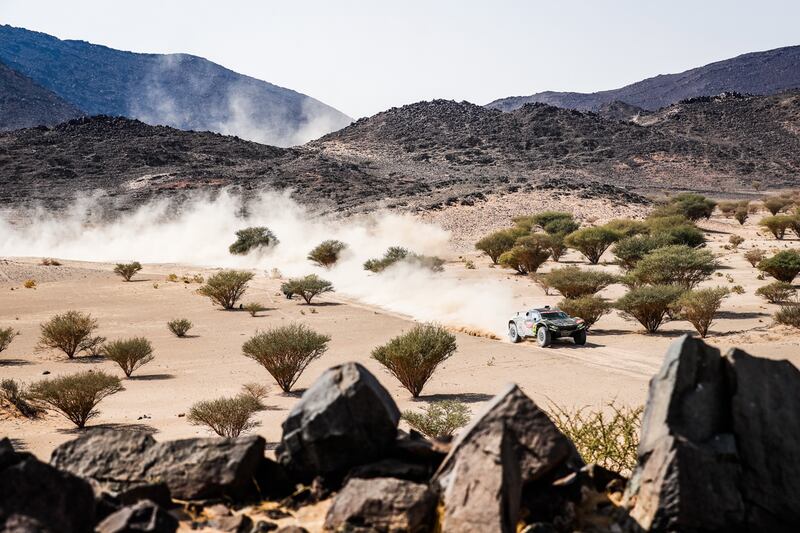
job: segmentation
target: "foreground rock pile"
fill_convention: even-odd
[[[800,519],[800,371],[788,362],[755,358],[735,349],[725,356],[698,340],[684,337],[671,346],[660,372],[652,380],[642,429],[639,464],[629,481],[596,465],[585,465],[573,443],[560,432],[543,411],[515,385],[497,395],[452,444],[398,431],[399,411],[388,393],[366,369],[353,362],[327,370],[296,404],[283,425],[284,433],[274,461],[265,456],[265,440],[256,436],[233,439],[190,439],[160,442],[143,433],[96,428],[54,450],[49,464],[13,449],[8,439],[0,442],[0,530],[19,532],[175,532],[177,527],[218,531],[299,533],[306,530],[297,525],[280,527],[273,520],[288,516],[299,507],[330,498],[323,528],[330,531],[393,532],[698,531],[795,531]]]

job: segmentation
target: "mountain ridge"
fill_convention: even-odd
[[[52,125],[82,116],[84,112],[47,89],[37,84],[29,78],[19,73],[0,62],[0,131],[6,131],[40,125]]]

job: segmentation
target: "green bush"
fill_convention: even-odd
[[[257,412],[265,409],[264,405],[252,395],[247,393],[242,393],[234,397],[221,397],[216,399],[197,402],[191,407],[187,415],[187,420],[194,425],[202,425],[209,428],[220,437],[238,438],[242,433],[259,426],[258,422],[251,419]]]
[[[656,285],[652,286],[643,286],[632,289],[615,303],[615,307],[627,318],[636,320],[650,333],[657,331],[664,321],[676,301],[684,291],[679,287],[668,285]]]
[[[800,302],[795,301],[795,302],[785,304],[781,306],[774,316],[776,323],[783,325],[791,326],[796,328],[800,328]]]
[[[563,256],[567,249],[565,242],[566,233],[556,233],[548,235],[548,247],[550,255],[554,261],[558,262],[562,256]]]
[[[677,300],[676,305],[680,318],[689,321],[703,338],[707,336],[709,329],[718,310],[721,305],[723,300],[730,292],[727,288],[721,287],[714,288],[706,288],[687,291]]]
[[[401,247],[389,247],[382,258],[378,259],[373,259],[367,260],[364,264],[364,269],[376,273],[381,272],[392,265],[407,258],[410,252],[406,249]]]
[[[139,272],[142,268],[142,265],[138,262],[134,261],[134,262],[123,264],[115,264],[114,272],[122,277],[124,281],[129,282],[135,274]]]
[[[449,439],[460,428],[464,426],[469,422],[471,411],[464,403],[452,400],[444,400],[430,403],[424,409],[423,413],[407,410],[402,412],[402,418],[413,428],[429,438],[438,439]]]
[[[800,252],[793,250],[784,250],[769,258],[762,259],[758,264],[758,269],[766,273],[780,281],[791,283],[800,271]]]
[[[307,304],[310,304],[313,298],[320,294],[333,291],[333,286],[329,281],[319,278],[317,275],[313,274],[300,278],[294,278],[282,284],[281,289],[284,294],[289,293],[299,295],[304,299]]]
[[[250,302],[245,304],[244,303],[244,308],[252,317],[256,317],[258,313],[265,310],[261,303],[255,302]]]
[[[25,390],[24,386],[13,379],[3,379],[0,383],[0,398],[11,404],[20,414],[27,418],[37,418],[41,413],[41,409],[30,401],[31,397],[28,391]]]
[[[791,199],[779,196],[774,196],[766,198],[762,201],[764,208],[768,210],[773,216],[777,215],[780,212],[791,206],[793,202]]]
[[[793,217],[785,215],[764,217],[759,223],[759,225],[764,227],[771,232],[776,239],[782,240],[785,236],[787,230],[793,227],[794,220]]]
[[[605,224],[604,227],[616,232],[622,237],[631,237],[635,235],[641,235],[649,233],[650,229],[647,223],[644,221],[629,219],[614,219]]]
[[[338,261],[341,254],[346,248],[345,243],[337,240],[326,240],[315,247],[309,254],[308,259],[317,265],[328,268],[332,266]]]
[[[284,392],[289,392],[299,378],[302,373],[312,361],[320,357],[326,350],[330,337],[314,332],[304,325],[300,324],[292,324],[274,328],[257,334],[243,344],[242,349],[244,355],[256,361],[264,367],[276,381]]]
[[[558,303],[558,308],[565,312],[571,316],[583,319],[587,329],[590,329],[600,318],[611,310],[611,306],[605,299],[592,295],[575,298],[565,298]]]
[[[709,277],[717,267],[717,263],[712,253],[707,250],[700,250],[682,245],[673,245],[667,247],[659,248],[645,255],[636,265],[630,275],[641,284],[660,285],[676,285],[686,289],[690,289]]]
[[[723,215],[727,217],[731,217],[734,213],[738,207],[738,203],[733,201],[722,201],[717,203],[717,207]]]
[[[751,265],[751,266],[755,267],[764,259],[766,254],[763,250],[756,248],[749,250],[743,254],[745,258]]]
[[[20,333],[11,327],[6,328],[0,328],[0,353],[7,349],[13,340]]]
[[[233,309],[236,304],[243,296],[247,289],[249,281],[254,277],[254,274],[249,272],[232,270],[223,270],[209,277],[205,284],[198,289],[199,294],[209,297],[213,302],[228,310]]]
[[[542,234],[536,234],[519,238],[515,246],[510,250],[500,256],[499,263],[503,266],[513,269],[522,274],[534,273],[546,261],[550,254],[550,248],[551,242],[549,236]]]
[[[679,194],[671,198],[666,204],[661,206],[654,211],[654,216],[673,215],[681,215],[693,221],[703,218],[709,219],[712,214],[716,205],[715,202],[699,194],[686,192]]]
[[[229,253],[236,255],[245,255],[255,248],[267,247],[271,245],[277,245],[279,241],[271,231],[265,227],[251,227],[236,231],[236,241],[229,246]]]
[[[745,241],[745,239],[739,235],[733,234],[734,235],[730,235],[729,240],[730,245],[735,249]]]
[[[531,233],[535,227],[545,230],[546,226],[556,221],[566,221],[566,223],[574,222],[574,218],[572,214],[567,212],[553,211],[545,211],[532,215],[515,217],[511,220],[519,230],[525,233]]]
[[[597,264],[605,251],[615,242],[620,239],[620,234],[613,230],[603,227],[588,227],[576,231],[568,235],[565,239],[565,244],[583,254],[591,264]]]
[[[572,219],[570,218],[560,218],[549,221],[542,228],[547,234],[554,235],[560,234],[564,236],[577,230],[580,228],[580,224]]]
[[[614,244],[612,251],[616,257],[619,265],[626,270],[632,270],[641,259],[650,252],[656,249],[673,244],[668,237],[662,234],[658,235],[636,235],[624,238]]]
[[[116,362],[125,373],[126,377],[130,377],[133,372],[142,366],[154,360],[153,349],[150,341],[143,337],[134,337],[127,339],[114,341],[107,343],[104,347],[105,357],[112,361]]]
[[[498,260],[501,255],[512,248],[520,235],[513,230],[500,230],[489,234],[480,239],[475,245],[476,249],[486,254],[494,264],[498,264]]]
[[[690,224],[681,224],[661,229],[657,231],[653,231],[652,235],[656,237],[660,237],[672,244],[677,244],[684,245],[695,248],[704,245],[706,241],[705,234],[695,226]]]
[[[583,270],[575,266],[568,266],[553,270],[543,275],[549,286],[557,290],[566,298],[570,299],[595,294],[603,289],[619,280],[617,276],[605,272],[592,270]]]
[[[97,321],[91,315],[75,311],[68,311],[65,313],[56,315],[46,322],[40,325],[40,331],[39,348],[57,349],[63,351],[71,360],[78,353],[96,346],[95,339],[90,336],[98,328]]]
[[[759,288],[755,292],[755,294],[762,297],[771,303],[776,304],[788,301],[791,298],[796,294],[796,289],[789,283],[782,281],[775,281]]]
[[[370,356],[388,369],[415,398],[420,395],[425,385],[439,365],[454,354],[456,347],[455,337],[445,329],[435,324],[417,324],[410,331],[392,339],[385,345],[375,348]]]
[[[749,215],[747,207],[743,208],[737,208],[734,214],[734,217],[742,226],[748,218]]]
[[[654,234],[670,230],[675,227],[684,226],[693,226],[693,222],[681,214],[673,214],[669,215],[665,214],[652,213],[645,221],[650,233]]]
[[[85,427],[87,421],[98,415],[96,407],[104,398],[123,390],[120,379],[101,371],[93,371],[89,370],[50,379],[45,379],[33,384],[30,388],[31,397],[45,405],[49,409],[59,413],[75,424],[79,428]]]
[[[187,319],[184,318],[180,319],[173,319],[167,323],[168,329],[179,338],[185,337],[188,332],[193,326],[192,322]]]

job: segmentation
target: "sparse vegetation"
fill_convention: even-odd
[[[221,437],[235,438],[245,432],[258,426],[258,422],[251,419],[259,411],[264,410],[264,406],[259,399],[245,391],[234,397],[221,397],[216,399],[197,402],[191,407],[187,415],[187,419],[191,424],[205,426]]]
[[[702,218],[709,219],[714,210],[717,203],[699,194],[686,192],[679,194],[669,199],[667,203],[657,208],[654,212],[654,216],[658,216],[681,215],[690,220],[694,221]]]
[[[93,371],[89,370],[50,379],[45,379],[33,384],[30,388],[31,397],[40,402],[48,408],[59,413],[75,424],[79,428],[85,427],[87,421],[97,416],[96,407],[104,398],[123,390],[120,379],[101,371]]]
[[[787,208],[792,205],[793,201],[789,198],[787,198],[780,196],[771,196],[761,201],[765,209],[767,210],[774,216]]]
[[[313,274],[300,278],[294,278],[282,284],[281,291],[285,294],[289,293],[301,296],[307,304],[311,304],[313,298],[320,294],[333,291],[333,286],[329,281],[319,278],[317,275]]]
[[[779,324],[800,328],[800,301],[795,301],[781,305],[780,309],[775,313],[774,318],[775,322]]]
[[[251,227],[236,231],[236,241],[229,246],[229,253],[236,255],[245,255],[254,249],[277,245],[279,241],[273,233],[266,227]]]
[[[636,235],[624,238],[614,244],[612,251],[616,257],[619,264],[624,270],[632,270],[640,260],[650,252],[656,249],[673,244],[668,237],[663,235]]]
[[[749,250],[743,254],[745,258],[751,265],[751,266],[755,267],[764,259],[766,255],[764,251],[755,247],[754,249]]]
[[[72,310],[65,313],[56,315],[40,326],[39,349],[48,348],[62,350],[71,360],[78,353],[91,348],[97,345],[96,338],[92,338],[92,334],[98,327],[97,322],[91,315]]]
[[[475,244],[475,248],[480,251],[485,253],[491,260],[494,264],[498,264],[499,257],[513,247],[517,239],[520,235],[516,232],[512,230],[500,230],[487,235],[481,239]]]
[[[209,277],[205,284],[198,289],[199,293],[210,298],[213,302],[227,310],[233,309],[237,302],[241,299],[254,275],[249,272],[233,270],[223,270]]]
[[[370,356],[387,368],[416,399],[421,393],[424,386],[440,364],[453,355],[456,350],[455,336],[442,327],[435,324],[417,324],[409,331],[392,339],[385,345],[375,348]]]
[[[346,247],[345,243],[337,240],[326,240],[315,247],[309,254],[307,259],[320,266],[329,268],[335,264]]]
[[[13,379],[3,379],[0,383],[0,398],[12,405],[20,414],[27,418],[37,418],[41,412],[40,408],[30,401],[30,394],[25,389],[24,385]]]
[[[129,282],[133,277],[136,274],[142,269],[142,265],[139,262],[135,261],[130,263],[120,263],[115,265],[114,271],[117,275],[121,276],[125,282]]]
[[[178,337],[181,338],[185,337],[188,332],[193,326],[192,322],[184,318],[179,319],[174,319],[168,322],[167,325],[169,330]]]
[[[41,261],[41,265],[46,266],[61,266],[62,264],[61,262],[55,259],[49,258],[43,258]]]
[[[605,251],[615,242],[620,239],[620,233],[605,227],[589,227],[580,229],[566,236],[565,243],[567,246],[576,250],[583,254],[591,264],[597,264]]]
[[[662,324],[676,301],[683,292],[682,288],[670,285],[640,286],[631,290],[615,303],[615,307],[620,310],[625,317],[636,320],[650,333],[655,333]]]
[[[244,308],[252,317],[256,317],[258,313],[267,309],[261,304],[257,302],[250,302],[245,304],[244,303]]]
[[[764,217],[758,224],[769,230],[776,239],[780,240],[784,239],[787,230],[793,227],[794,219],[793,217],[785,215],[775,215],[777,216]]]
[[[0,353],[7,349],[10,345],[14,338],[19,335],[18,331],[11,327],[6,328],[0,328]]]
[[[732,234],[734,235],[730,235],[728,242],[735,249],[737,249],[739,245],[741,245],[745,240],[744,238],[738,235]]]
[[[314,332],[304,325],[300,324],[277,327],[257,334],[243,344],[242,350],[244,355],[258,362],[270,373],[284,392],[289,392],[307,366],[314,360],[320,357],[326,350],[330,337]]]
[[[584,320],[587,329],[589,329],[604,315],[611,311],[612,306],[605,299],[592,295],[589,295],[576,298],[565,298],[558,303],[558,307],[571,316],[580,318]]]
[[[755,294],[762,297],[770,303],[776,304],[788,301],[791,298],[796,294],[796,289],[789,283],[782,281],[775,281],[759,288],[755,292]]]
[[[773,257],[762,259],[758,264],[758,269],[766,273],[780,281],[791,283],[800,271],[800,252],[793,250],[785,250],[777,253]]]
[[[667,247],[659,248],[649,253],[640,260],[630,274],[633,279],[642,284],[661,285],[676,285],[686,289],[690,289],[709,277],[718,266],[713,254],[707,250],[701,250],[682,245],[673,245]]]
[[[679,311],[680,318],[689,321],[704,339],[707,335],[710,327],[716,314],[724,299],[730,292],[727,288],[721,287],[714,288],[706,288],[687,291],[677,300],[676,307]]]
[[[742,225],[745,223],[749,215],[747,207],[741,207],[736,210],[734,214],[734,218]]]
[[[152,361],[154,358],[152,345],[149,340],[143,337],[134,337],[127,339],[119,340],[108,342],[104,347],[104,353],[106,358],[117,363],[128,378],[133,372],[144,365]]]
[[[569,266],[561,268],[555,269],[550,272],[543,275],[547,282],[548,286],[557,290],[566,298],[571,299],[589,295],[593,295],[610,285],[618,281],[618,277],[609,273],[595,270],[583,270],[575,266]]]
[[[549,236],[542,234],[536,234],[519,238],[513,248],[501,255],[499,261],[501,265],[515,270],[520,274],[534,273],[546,261],[550,254],[550,241]]]
[[[424,408],[422,413],[408,410],[402,412],[402,418],[413,428],[429,438],[444,439],[452,437],[455,432],[469,422],[471,411],[464,403],[452,400],[444,400],[430,403]]]
[[[36,281],[32,279],[28,279],[24,281],[23,286],[28,289],[35,289],[37,285]]]

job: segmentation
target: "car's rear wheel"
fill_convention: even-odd
[[[551,336],[550,332],[547,328],[542,326],[538,328],[537,333],[537,341],[540,347],[545,347],[551,344]]]
[[[582,330],[577,332],[573,334],[574,343],[577,345],[585,345],[587,339],[587,335],[585,330]]]
[[[518,333],[516,325],[514,323],[510,323],[508,331],[509,339],[512,343],[517,343],[521,341],[521,339]]]

